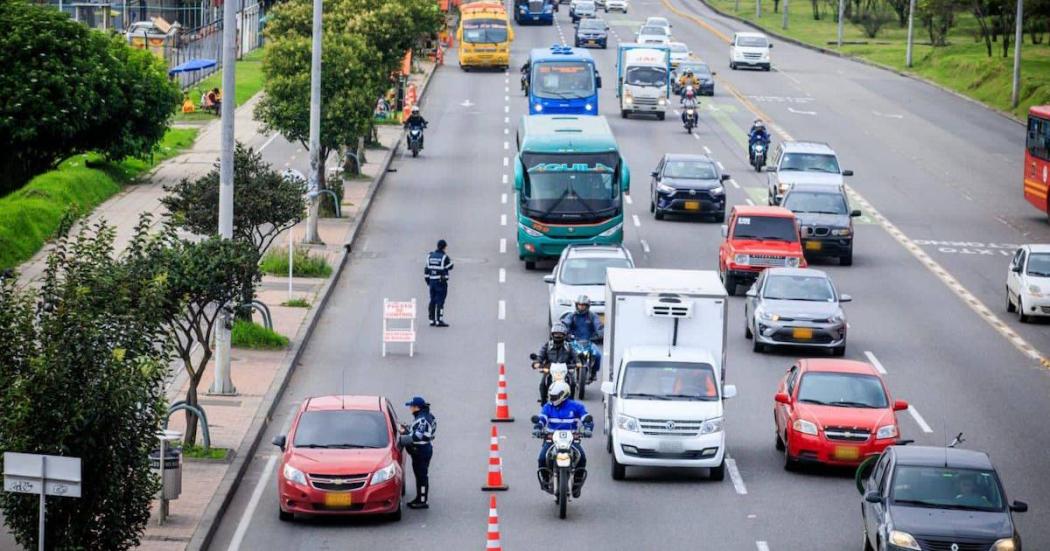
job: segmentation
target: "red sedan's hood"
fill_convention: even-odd
[[[865,428],[873,433],[881,426],[896,423],[892,408],[877,409],[824,406],[811,404],[799,403],[796,406],[797,417],[816,422],[821,429],[828,426],[859,428]]]
[[[391,460],[390,450],[386,448],[364,449],[339,449],[297,448],[291,452],[287,462],[307,474],[313,473],[334,475],[367,474],[389,464]]]
[[[759,240],[735,239],[730,242],[730,247],[734,253],[741,253],[765,255],[798,256],[803,256],[799,242],[792,242],[769,240]]]

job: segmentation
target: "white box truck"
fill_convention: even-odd
[[[665,118],[670,96],[670,48],[663,45],[627,43],[618,45],[617,58],[617,95],[620,100],[621,116],[627,119],[631,113],[654,113],[660,121]]]
[[[625,478],[627,466],[709,468],[712,480],[723,480],[725,473],[725,441],[723,400],[737,395],[734,385],[724,385],[728,297],[715,271],[609,268],[607,272],[606,315],[603,362],[606,378],[601,388],[604,395],[607,450],[612,455],[612,477],[617,480]]]

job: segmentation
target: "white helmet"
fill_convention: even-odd
[[[548,393],[548,399],[551,404],[557,406],[561,405],[569,396],[570,392],[570,386],[564,381],[556,381],[549,386]]]
[[[565,381],[568,373],[568,369],[566,363],[552,363],[550,366],[549,371],[553,381]]]
[[[418,105],[413,105],[411,108],[411,113],[414,114],[418,114],[420,111],[420,109]]]

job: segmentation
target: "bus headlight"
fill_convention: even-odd
[[[528,226],[519,223],[519,228],[528,235],[532,237],[542,237],[543,235],[542,233]]]
[[[534,106],[535,111],[540,112],[542,112],[543,108],[543,105],[540,103],[536,103]]]
[[[623,225],[622,223],[619,223],[599,234],[597,237],[610,237],[622,229]]]
[[[590,111],[594,108],[593,107],[590,103],[586,103],[584,107],[586,111]]]

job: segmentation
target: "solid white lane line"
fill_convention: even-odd
[[[642,239],[644,240],[640,240],[641,245],[643,249],[644,253],[649,254],[651,251],[650,247],[646,240]]]
[[[506,238],[501,238],[499,244],[499,251],[501,254],[505,254],[507,249],[507,242]]]
[[[505,346],[504,342],[497,342],[497,363],[501,364],[505,362]]]
[[[876,369],[879,373],[884,375],[888,373],[879,360],[877,359],[873,353],[869,351],[863,352],[869,361]]]
[[[633,200],[630,195],[624,195],[624,199],[628,205],[633,204]]]
[[[729,181],[732,186],[737,189],[740,189],[740,187],[738,183],[733,179],[730,179]]]
[[[239,551],[242,542],[261,499],[263,493],[275,468],[278,459],[278,455],[271,455],[265,466],[262,474],[254,489],[247,507],[241,517],[227,551]]]
[[[504,268],[500,268],[498,272],[498,277],[499,283],[505,283],[506,279],[506,272]]]
[[[725,459],[726,469],[728,472],[735,490],[740,495],[745,495],[748,493],[746,487],[740,474],[736,463],[733,458],[726,457]]]
[[[276,133],[268,139],[259,149],[258,151],[261,152],[271,144],[280,134]]]
[[[498,300],[498,320],[506,320],[506,305],[505,300]]]
[[[756,546],[758,551],[770,551],[770,549],[766,541],[756,541]]]
[[[505,214],[501,214],[500,217],[500,225],[502,226],[506,226],[507,224],[507,215]]]
[[[507,202],[508,197],[506,193],[502,193],[504,194],[501,194],[501,204],[506,204]]]
[[[705,145],[703,148],[706,154],[710,155],[712,152],[709,147]]]
[[[632,220],[634,224],[635,227],[640,227],[640,220],[638,216],[636,215],[632,215]]]
[[[933,430],[915,408],[914,406],[909,406],[908,411],[916,422],[924,432],[928,434],[933,433]]]
[[[754,202],[749,198],[747,198],[745,199],[748,205],[754,206]]]

